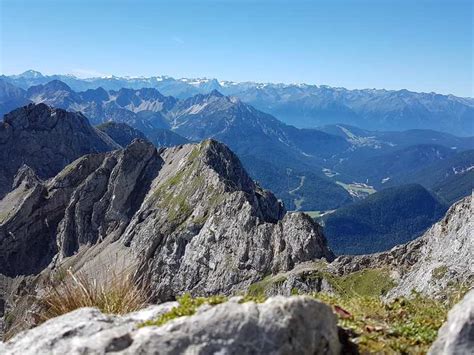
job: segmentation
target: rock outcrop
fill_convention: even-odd
[[[434,297],[443,297],[447,290],[453,287],[465,286],[472,287],[474,280],[474,271],[472,260],[474,253],[474,199],[472,195],[466,197],[455,204],[450,208],[442,220],[435,224],[421,237],[409,243],[395,247],[390,251],[371,255],[353,256],[343,256],[338,258],[332,263],[331,268],[335,273],[344,274],[368,268],[390,268],[398,275],[397,286],[388,293],[387,297],[391,298],[409,295],[413,290]]]
[[[102,242],[117,242],[138,255],[143,256],[156,284],[156,290],[165,300],[182,291],[194,291],[205,294],[230,292],[232,288],[248,284],[267,274],[291,269],[297,263],[318,258],[332,259],[333,255],[327,247],[319,226],[304,214],[286,214],[283,207],[273,194],[262,189],[251,180],[234,154],[222,144],[211,140],[197,145],[187,145],[158,151],[147,141],[135,141],[125,149],[103,154],[87,155],[73,162],[50,181],[22,183],[3,200],[0,209],[3,218],[0,225],[0,272],[11,276],[38,272],[56,255],[55,263],[72,256],[83,249]],[[48,254],[49,260],[36,262]]]
[[[160,327],[148,326],[137,328],[138,324],[148,319],[153,319],[171,307],[169,303],[153,307],[122,317],[105,315],[92,308],[84,308],[50,320],[38,327],[20,334],[5,344],[0,344],[0,351],[7,355],[20,355],[53,353],[58,354],[104,354],[110,352],[121,354],[275,354],[339,354],[341,350],[335,316],[329,307],[308,297],[294,297],[290,298],[274,297],[262,304],[229,302],[212,307],[201,307],[194,316],[177,318]]]
[[[0,179],[0,199],[11,190],[14,177],[21,166],[25,164],[32,168],[40,178],[50,178],[57,174],[64,166],[85,154],[97,152],[103,152],[121,148],[110,137],[92,127],[85,116],[79,113],[73,113],[58,109],[54,109],[44,104],[31,104],[12,111],[4,116],[4,121],[0,123]]]
[[[465,295],[462,301],[455,306],[453,308],[449,313],[447,322],[442,326],[438,332],[438,338],[433,344],[429,351],[428,355],[451,355],[472,354],[474,350],[474,290],[472,290],[467,294]]]
[[[290,270],[298,263],[323,258],[331,260],[335,257],[328,248],[320,227],[310,217],[300,213],[286,213],[284,207],[271,192],[264,190],[251,180],[234,154],[224,145],[213,140],[158,150],[148,141],[136,140],[124,150],[83,156],[66,167],[52,179],[43,182],[31,175],[27,168],[18,177],[17,187],[0,202],[0,273],[11,278],[24,275],[48,274],[50,269],[65,265],[76,270],[86,267],[93,269],[112,262],[111,255],[119,255],[128,263],[138,266],[142,275],[148,275],[154,301],[173,300],[176,295],[186,292],[196,295],[231,294],[242,290],[267,275]]]

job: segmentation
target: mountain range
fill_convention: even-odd
[[[165,96],[154,88],[107,90],[100,88],[76,92],[63,82],[56,80],[24,90],[14,87],[4,80],[0,80],[7,89],[0,97],[7,97],[10,102],[40,102],[72,111],[81,111],[94,124],[102,124],[111,121],[127,124],[140,131],[153,143],[166,146],[210,138],[217,139],[227,144],[236,152],[251,175],[264,186],[272,189],[285,203],[289,209],[308,210],[332,210],[365,196],[370,192],[392,185],[407,174],[450,157],[455,160],[454,156],[459,152],[474,148],[474,137],[457,137],[450,134],[428,130],[390,131],[370,131],[343,124],[324,126],[317,129],[301,129],[283,123],[276,118],[255,108],[234,96],[226,96],[215,90],[184,99]],[[474,164],[470,156],[464,154],[460,179]],[[473,186],[467,179],[455,198],[461,197]],[[425,186],[422,177],[416,180],[404,179],[400,183],[418,182]],[[454,202],[453,198],[447,198],[448,202]]]
[[[346,157],[363,158],[387,155],[389,159],[414,160],[411,169],[427,160],[424,168],[432,175],[433,186],[470,173],[472,169],[457,169],[446,179],[442,178],[453,166],[469,159],[469,138],[445,136],[444,144],[457,142],[456,149],[442,145],[414,144],[399,131],[397,144],[385,140],[361,146],[355,129],[344,128],[351,138],[318,130],[298,129],[287,125],[241,101],[216,93],[177,101],[168,111],[160,111],[170,128],[152,128],[145,133],[122,122],[107,121],[94,128],[84,114],[33,102],[6,114],[0,128],[0,165],[7,168],[3,185],[5,195],[0,202],[0,331],[13,338],[0,345],[0,352],[8,354],[61,353],[142,353],[195,351],[196,347],[213,351],[254,353],[260,338],[267,339],[257,352],[269,353],[356,353],[367,348],[362,340],[377,333],[384,348],[390,351],[415,344],[423,351],[433,342],[446,314],[446,304],[426,297],[448,298],[463,294],[462,285],[472,286],[472,195],[461,199],[421,237],[410,241],[440,217],[447,206],[420,185],[399,186],[373,193],[369,197],[327,215],[327,232],[331,216],[340,217],[335,228],[356,225],[360,235],[347,242],[362,250],[385,249],[403,240],[408,242],[377,254],[335,257],[319,224],[306,213],[288,212],[274,194],[252,179],[237,155],[225,145],[213,139],[164,147],[165,142],[152,144],[150,133],[162,132],[167,139],[177,131],[193,139],[212,134],[233,143],[243,153],[260,160],[259,169],[283,162],[277,155],[266,157],[274,147],[295,160],[293,165],[312,168],[288,194],[300,195],[320,164],[333,164]],[[105,315],[110,312],[81,306],[98,306],[100,302],[73,304],[52,315],[51,294],[59,295],[60,308],[79,293],[90,300],[95,297],[88,287],[100,284],[98,294],[119,303],[128,299],[110,291],[107,281],[122,267],[129,272],[118,277],[131,280],[131,298],[142,288],[146,303],[165,303],[124,315]],[[323,179],[347,191],[335,177],[344,175],[328,168],[320,171]],[[288,296],[297,294],[320,295],[322,301],[315,302],[310,296]],[[465,331],[451,335],[465,344]],[[421,137],[435,137],[438,132],[416,132]],[[468,320],[450,319],[450,323],[466,326]],[[419,338],[422,329],[430,336]],[[34,92],[46,100],[40,89]],[[360,183],[358,189],[370,188]]]
[[[179,98],[186,98],[199,94],[206,94],[216,89],[224,94],[239,97],[242,101],[277,117],[286,123],[301,128],[312,128],[323,125],[341,123],[352,125],[371,130],[391,130],[430,129],[447,132],[458,135],[474,135],[474,99],[431,93],[419,93],[406,90],[394,90],[374,89],[352,90],[321,85],[297,84],[283,84],[219,81],[215,79],[175,79],[167,76],[143,77],[118,77],[114,76],[98,78],[80,79],[70,75],[45,75],[31,70],[18,75],[1,76],[2,79],[23,89],[57,80],[63,81],[76,91],[85,91],[91,89],[103,88],[109,90],[152,88],[158,89],[161,93]]]

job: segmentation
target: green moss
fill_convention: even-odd
[[[442,266],[435,268],[432,272],[433,279],[434,278],[438,280],[444,277],[448,270],[448,269],[446,265],[442,265]]]
[[[264,303],[267,297],[266,296],[262,294],[258,295],[252,295],[248,294],[244,296],[243,297],[239,302],[240,303],[253,302],[258,303]]]
[[[197,309],[201,306],[205,304],[212,305],[216,305],[227,301],[227,297],[221,296],[201,297],[193,298],[188,293],[178,298],[179,305],[173,308],[168,312],[161,315],[157,320],[147,321],[139,325],[139,327],[148,326],[161,326],[169,321],[181,317],[194,315]]]
[[[172,201],[168,215],[168,219],[173,222],[180,221],[186,219],[191,213],[192,212],[190,207],[186,200],[186,197],[183,195],[178,195],[176,199]]]
[[[291,295],[295,296],[299,295],[299,290],[296,288],[292,288],[291,291]]]
[[[388,270],[382,269],[367,269],[344,276],[335,275],[327,270],[327,263],[315,263],[311,266],[312,270],[302,270],[298,276],[302,282],[306,283],[315,280],[325,279],[338,295],[345,296],[381,296],[395,286],[394,282],[391,278]],[[265,277],[264,279],[249,286],[247,292],[249,295],[254,296],[266,295],[268,290],[283,283],[287,276],[281,275],[269,276]],[[298,290],[294,289],[291,294],[297,294]]]
[[[190,154],[189,155],[188,159],[189,161],[193,161],[199,157],[201,150],[201,145],[199,146],[194,148]]]
[[[171,177],[153,192],[153,197],[160,208],[169,210],[168,219],[170,223],[179,224],[186,220],[192,212],[188,199],[204,184],[204,178],[199,175],[193,175],[197,170],[198,167],[196,162],[189,166],[188,166]]]
[[[172,177],[168,179],[165,185],[169,187],[171,187],[177,185],[182,181],[185,176],[187,172],[186,170],[182,170]]]
[[[265,296],[267,291],[273,286],[278,286],[282,284],[286,281],[286,277],[282,275],[277,275],[275,276],[267,276],[262,280],[258,282],[254,283],[248,287],[247,294],[252,297],[261,297]]]

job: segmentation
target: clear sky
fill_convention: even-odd
[[[473,6],[471,0],[403,0],[249,1],[221,1],[69,0],[0,0],[1,40],[0,73],[11,74],[33,69],[46,73],[70,73],[84,77],[113,74],[136,76],[169,75],[175,77],[213,77],[224,80],[271,82],[301,82],[358,88],[410,89],[416,91],[451,93],[462,96],[473,96]]]

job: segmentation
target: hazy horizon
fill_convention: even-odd
[[[8,75],[34,69],[46,74],[71,74],[81,77],[106,76],[149,76],[165,75],[175,78],[214,78],[227,81],[273,83],[301,83],[358,89],[369,88],[448,94],[465,97],[473,97],[472,72],[472,5],[468,0],[380,1],[264,1],[192,1],[164,2],[137,1],[132,4],[122,1],[62,1],[1,0],[1,73]]]
[[[46,73],[33,69],[29,69],[22,72],[8,74],[0,73],[0,75],[13,76],[18,76],[30,71],[38,72],[44,76],[72,76],[79,80],[102,79],[118,78],[129,79],[146,79],[156,77],[165,77],[176,80],[187,79],[194,80],[192,79],[201,80],[216,80],[220,83],[224,82],[245,83],[265,84],[282,85],[304,85],[321,87],[326,86],[337,89],[358,90],[375,90],[396,91],[407,90],[411,92],[426,94],[436,94],[448,96],[451,95],[463,98],[474,98],[474,95],[466,96],[462,96],[449,93],[444,93],[433,91],[417,91],[404,88],[399,88],[395,89],[391,88],[386,88],[352,87],[334,86],[323,83],[297,82],[261,82],[249,80],[250,81],[238,81],[226,80],[225,78],[203,77],[191,77],[177,76],[177,77],[165,74],[158,74],[149,76],[141,75],[126,75],[122,76],[113,74],[100,76],[83,76],[71,73]]]

